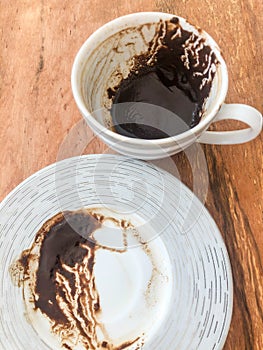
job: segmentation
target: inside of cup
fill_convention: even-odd
[[[201,71],[204,75],[202,84],[205,85],[210,78],[211,82],[208,96],[204,100],[199,129],[205,128],[209,120],[213,118],[223,102],[226,91],[222,88],[223,78],[222,80],[223,72],[226,68],[217,45],[211,37],[205,32],[191,25],[184,19],[170,15],[166,15],[162,18],[156,13],[153,18],[147,18],[147,15],[137,14],[139,16],[126,16],[126,20],[116,20],[103,27],[88,40],[87,44],[83,50],[83,60],[80,83],[81,95],[85,106],[88,112],[103,126],[114,131],[110,110],[112,106],[112,95],[117,86],[128,77],[134,66],[135,58],[143,54],[147,53],[160,28],[160,23],[171,20],[171,18],[177,18],[181,30],[190,31],[197,40],[191,43],[186,51],[186,55],[189,55],[188,66],[194,70],[194,66],[199,64],[198,52],[204,45],[210,47],[210,56],[203,61]],[[181,42],[186,48],[189,43],[185,42]],[[214,61],[210,62],[213,55],[215,57]],[[180,35],[180,31],[176,35]]]

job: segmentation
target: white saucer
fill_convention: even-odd
[[[144,162],[120,156],[108,155],[88,155],[64,160],[45,168],[30,177],[13,190],[0,204],[0,296],[1,305],[0,320],[0,348],[6,350],[23,350],[27,348],[39,350],[60,349],[59,345],[54,346],[52,342],[31,318],[25,317],[25,307],[21,289],[14,286],[9,271],[10,266],[23,250],[29,248],[43,223],[59,212],[65,210],[76,210],[84,207],[95,208],[100,211],[111,214],[131,222],[137,226],[154,257],[155,271],[158,271],[154,306],[151,311],[143,310],[142,298],[151,275],[147,260],[141,253],[135,253],[142,247],[135,242],[129,252],[128,275],[122,292],[117,298],[118,286],[126,277],[118,278],[122,273],[120,267],[125,265],[125,259],[117,263],[110,255],[98,256],[97,271],[99,290],[103,295],[104,283],[108,279],[106,291],[111,285],[110,281],[115,277],[115,286],[110,293],[115,302],[107,309],[107,296],[104,303],[106,310],[103,320],[114,335],[114,327],[123,330],[124,341],[130,327],[127,322],[129,317],[139,328],[136,335],[141,339],[124,349],[162,350],[166,349],[173,350],[222,349],[228,332],[232,313],[233,293],[231,269],[226,249],[218,229],[208,212],[191,191],[173,176],[162,170]],[[116,270],[117,274],[105,273],[104,264],[110,266]],[[130,282],[133,287],[131,295],[127,297]],[[113,241],[107,241],[107,245],[111,246]],[[114,319],[111,315],[118,309]]]

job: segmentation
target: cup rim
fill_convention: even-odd
[[[98,45],[98,38],[107,32],[105,39],[99,42],[99,44],[112,35],[116,34],[119,31],[131,27],[130,19],[136,20],[143,20],[140,23],[156,22],[161,19],[168,19],[176,17],[181,21],[187,24],[197,30],[201,28],[189,22],[186,19],[175,14],[171,14],[163,12],[137,12],[118,17],[106,23],[93,32],[84,42],[76,54],[71,71],[71,86],[74,99],[83,117],[92,125],[106,137],[122,142],[130,143],[136,145],[149,145],[149,141],[154,145],[167,145],[173,142],[178,142],[194,135],[198,136],[209,127],[224,102],[228,88],[228,73],[226,64],[220,49],[215,41],[206,31],[202,29],[202,34],[209,42],[219,62],[222,77],[221,86],[217,97],[210,111],[205,117],[201,119],[197,125],[177,135],[159,139],[144,139],[134,138],[122,135],[107,128],[95,119],[84,103],[78,82],[78,74],[85,61],[86,52],[93,52]]]

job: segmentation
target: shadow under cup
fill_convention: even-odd
[[[228,80],[226,65],[214,40],[204,31],[191,25],[184,19],[167,14],[153,13],[138,13],[119,18],[106,24],[89,37],[80,50],[75,59],[72,72],[72,85],[74,97],[81,112],[88,124],[99,137],[113,149],[123,154],[143,159],[164,158],[180,151],[196,141],[202,132],[207,129],[224,101],[227,92]],[[134,66],[136,57],[147,53],[155,40],[157,46],[160,39],[160,25],[167,23],[174,18],[178,19],[179,30],[190,32],[192,35],[188,42],[182,42],[182,48],[190,44],[189,48],[185,50],[185,66],[191,73],[204,76],[199,80],[204,86],[210,78],[208,96],[203,100],[201,117],[199,123],[190,129],[180,117],[160,106],[141,103],[136,107],[141,117],[135,123],[148,125],[162,131],[167,137],[150,140],[129,137],[129,134],[123,135],[115,132],[114,123],[112,117],[112,107],[119,113],[123,113],[126,107],[122,105],[113,105],[112,93],[121,82],[128,77]],[[211,55],[202,62],[202,69],[201,74],[198,53],[204,45],[210,48]],[[151,119],[153,114],[161,116],[157,125],[158,118]],[[199,72],[194,68],[199,64]],[[211,62],[212,54],[215,59]]]

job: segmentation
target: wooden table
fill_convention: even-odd
[[[94,31],[106,22],[124,14],[141,11],[160,11],[174,13],[184,17],[208,31],[220,45],[229,69],[229,91],[226,102],[239,102],[249,104],[263,112],[263,35],[263,0],[201,0],[158,0],[58,1],[52,0],[12,1],[0,0],[0,147],[1,151],[0,164],[0,201],[17,185],[33,173],[47,165],[56,161],[59,148],[64,138],[81,117],[73,99],[70,83],[70,74],[74,57],[84,40]],[[204,150],[209,173],[209,189],[205,204],[218,225],[227,246],[233,268],[234,290],[234,308],[231,326],[224,350],[263,349],[263,199],[263,172],[263,134],[250,143],[234,146],[204,146]],[[186,155],[182,153],[173,158],[182,180],[191,188],[193,183],[193,176]],[[88,152],[99,153],[106,148],[101,142],[95,141],[89,146]],[[232,123],[228,122],[223,127],[233,127]],[[195,176],[202,178],[202,172]]]

